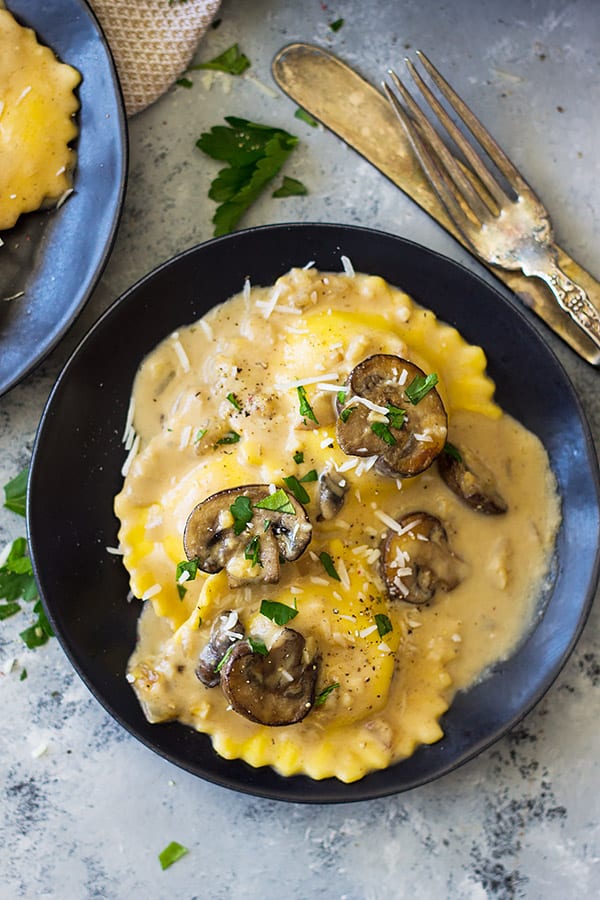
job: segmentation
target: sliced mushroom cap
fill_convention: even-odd
[[[281,490],[295,512],[256,508],[257,504],[269,497],[271,488],[266,484],[235,487],[213,494],[195,507],[187,519],[183,539],[185,553],[188,559],[197,559],[199,568],[212,575],[226,568],[231,586],[254,582],[273,583],[280,579],[280,558],[286,561],[296,560],[304,551],[311,540],[312,527],[305,509],[289,492]],[[252,517],[241,530],[230,508],[239,498],[248,498]]]
[[[226,610],[216,618],[212,626],[209,639],[199,655],[198,663],[195,673],[199,680],[207,687],[214,687],[220,682],[220,674],[217,670],[218,665],[234,642],[244,638],[244,629],[235,611]]]
[[[450,591],[457,587],[464,576],[464,564],[451,550],[444,527],[436,517],[424,512],[413,512],[399,520],[400,532],[390,529],[384,539],[380,561],[380,571],[391,599],[401,599],[414,604],[423,604],[431,601],[438,590]]]
[[[504,514],[509,508],[503,498],[497,490],[493,474],[484,463],[475,456],[470,450],[462,448],[458,450],[453,447],[444,451],[438,458],[438,467],[441,477],[452,491],[474,510],[490,515]]]
[[[318,495],[319,503],[319,515],[321,519],[330,520],[334,518],[339,512],[344,504],[345,496],[349,488],[348,480],[341,474],[328,469],[324,469],[319,477],[319,491]]]
[[[234,710],[249,720],[270,726],[281,726],[297,723],[306,716],[314,702],[318,663],[316,658],[309,658],[305,648],[305,638],[292,628],[284,628],[272,645],[267,655],[254,652],[249,642],[245,640],[235,645],[221,668],[221,686],[226,697]]]
[[[364,457],[377,456],[376,468],[380,473],[396,477],[411,477],[427,469],[443,449],[447,436],[447,416],[441,399],[435,387],[429,389],[423,398],[414,404],[405,391],[417,378],[422,379],[427,376],[418,366],[397,356],[385,354],[376,354],[362,361],[351,372],[346,383],[347,389],[344,405],[338,405],[337,438],[341,448],[346,454]]]

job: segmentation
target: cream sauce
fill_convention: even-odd
[[[465,343],[458,333],[378,278],[293,270],[272,288],[247,291],[208,313],[203,322],[179,329],[145,359],[137,375],[133,398],[139,447],[115,506],[122,523],[120,537],[135,596],[149,596],[128,675],[150,722],[176,718],[210,734],[219,754],[242,757],[254,765],[270,764],[286,775],[300,770],[318,779],[332,775],[348,782],[411,754],[419,743],[431,743],[443,736],[438,721],[457,690],[466,689],[494,663],[509,656],[531,625],[549,564],[560,515],[553,477],[540,441],[495,405],[482,351]],[[342,385],[351,368],[376,351],[397,354],[440,376],[439,390],[449,415],[449,441],[472,449],[492,471],[509,512],[491,517],[471,510],[441,481],[436,464],[419,476],[401,481],[380,476],[340,450],[335,439],[335,393],[319,384]],[[282,567],[279,584],[230,588],[225,574],[197,577],[181,601],[174,580],[175,565],[184,558],[181,535],[193,505],[218,490],[253,483],[282,484],[283,476],[341,467],[350,485],[342,510],[331,522],[316,520],[316,485],[306,482],[313,533],[309,552]],[[229,709],[220,688],[205,689],[193,672],[216,615],[235,608],[249,633],[271,640],[272,625],[258,610],[263,597],[299,607],[291,625],[318,646],[321,659],[317,690],[340,684],[297,725],[273,728],[257,725]],[[417,510],[433,513],[444,523],[452,549],[464,564],[465,577],[458,587],[422,607],[388,599],[379,572],[379,547],[387,529],[378,513],[396,518]],[[304,388],[319,421],[318,427],[299,416],[296,381],[312,379]],[[341,583],[328,578],[317,556],[324,548],[347,576]],[[388,615],[394,631],[382,637],[372,627],[376,613]],[[238,443],[216,443],[233,432],[240,436]],[[303,451],[303,464],[293,462],[295,452]]]

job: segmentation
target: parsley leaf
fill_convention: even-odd
[[[198,571],[199,561],[197,558],[189,560],[185,560],[178,563],[176,567],[176,583],[179,599],[182,601],[188,591],[184,584],[188,581],[195,580]],[[187,573],[187,578],[182,577]]]
[[[242,533],[253,517],[252,506],[250,498],[241,495],[236,498],[230,506],[230,511],[234,519],[234,534],[238,535]]]
[[[286,176],[284,176],[281,186],[272,193],[273,198],[282,198],[292,196],[300,196],[308,194],[308,190],[302,182],[296,179]]]
[[[0,599],[12,602],[21,599],[27,602],[32,602],[38,599],[38,593],[30,558],[27,553],[26,539],[22,536],[13,542],[5,563],[0,568]]]
[[[191,66],[189,70],[218,70],[233,75],[240,75],[251,66],[250,60],[244,53],[240,52],[238,44],[236,43],[221,54],[211,60]]]
[[[350,406],[342,409],[339,415],[340,420],[344,423],[346,423],[351,414],[358,408],[355,406]]]
[[[262,567],[262,564],[260,560],[260,539],[258,535],[254,535],[246,547],[244,553],[245,559],[249,560],[253,566],[258,565]]]
[[[260,638],[250,636],[246,639],[253,652],[264,656],[268,655],[268,650],[264,641]]]
[[[338,581],[341,581],[340,577],[336,570],[331,555],[325,551],[323,551],[319,554],[319,558],[328,575],[332,578]]]
[[[231,116],[225,118],[228,126],[215,126],[208,132],[203,133],[196,143],[197,147],[212,158],[227,162],[230,167],[221,170],[211,185],[209,197],[219,203],[213,219],[215,236],[224,235],[234,230],[240,218],[258,197],[266,185],[277,175],[298,141],[296,137],[281,129],[251,122],[245,119]]]
[[[242,406],[234,393],[230,392],[226,397],[226,398],[237,411],[242,411]]]
[[[31,626],[20,633],[21,637],[29,649],[34,649],[45,644],[54,634],[40,600],[38,600],[33,607],[33,612],[37,615],[37,619]]]
[[[405,390],[405,394],[413,405],[417,405],[435,386],[439,381],[437,373],[432,373],[426,376],[417,375]]]
[[[267,599],[261,600],[260,613],[273,621],[278,625],[283,626],[298,615],[298,610],[278,601],[271,601]]]
[[[318,420],[308,400],[304,386],[298,386],[297,390],[299,401],[299,412],[301,417],[312,420],[318,425]]]
[[[255,508],[271,510],[295,515],[296,511],[288,496],[284,490],[280,488],[273,493],[268,495],[262,500],[254,504]]]
[[[27,467],[4,486],[4,491],[5,497],[4,506],[10,510],[22,516],[25,516],[26,508],[26,493],[28,474],[29,470]]]
[[[326,700],[331,693],[336,689],[340,687],[340,684],[336,682],[329,685],[325,688],[315,697],[314,706],[321,706]]]
[[[283,480],[290,491],[300,503],[308,503],[310,500],[310,496],[294,475],[282,478]]]
[[[307,111],[299,107],[296,110],[294,114],[295,118],[303,121],[309,125],[314,128],[318,127],[318,121],[311,116]]]
[[[240,434],[232,430],[230,430],[221,437],[221,438],[216,441],[216,445],[226,445],[233,444],[239,442],[241,438]]]
[[[330,23],[329,27],[332,31],[337,32],[343,27],[345,21],[344,18],[340,18]]]
[[[380,637],[383,637],[394,629],[389,618],[386,614],[379,613],[375,615],[375,623],[376,623],[378,632]]]
[[[159,859],[162,870],[165,870],[189,852],[187,848],[175,841],[172,841],[159,855]]]
[[[447,441],[444,446],[443,451],[453,458],[458,462],[462,462],[462,456],[459,450],[454,445]]]
[[[193,87],[193,83],[189,78],[183,77],[176,80],[176,84],[187,89],[191,89]]]
[[[373,422],[370,427],[373,432],[387,444],[391,446],[396,445],[396,440],[389,428],[384,422]]]
[[[12,602],[6,603],[0,605],[0,621],[8,618],[20,611],[21,609],[20,605],[16,602]]]
[[[406,416],[406,412],[404,409],[391,405],[387,405],[388,413],[387,415],[390,426],[399,430],[403,427]]]
[[[318,475],[316,469],[311,469],[303,476],[298,480],[302,483],[314,482],[318,480]]]
[[[304,453],[301,451],[296,451],[293,456],[294,461],[298,464],[300,464],[304,462]]]

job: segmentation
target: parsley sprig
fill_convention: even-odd
[[[199,63],[190,67],[190,71],[197,70],[215,70],[238,76],[242,74],[251,66],[250,60],[244,53],[239,50],[239,45],[236,43],[211,60]]]
[[[282,129],[252,122],[242,118],[230,116],[224,118],[228,126],[213,126],[209,132],[203,133],[196,143],[197,147],[212,158],[228,163],[228,167],[221,170],[211,184],[208,196],[219,204],[213,219],[215,236],[227,234],[233,230],[244,213],[259,196],[265,187],[279,172],[299,140]]]
[[[0,602],[0,621],[9,618],[21,611],[20,601],[34,603],[33,612],[35,618],[31,626],[20,632],[20,636],[30,650],[45,644],[54,634],[39,597],[25,537],[18,537],[11,545],[6,558],[0,569]],[[22,516],[25,516],[28,470],[26,468],[4,486],[5,501],[3,506]]]

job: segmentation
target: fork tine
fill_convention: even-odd
[[[440,159],[442,166],[451,178],[458,191],[458,195],[462,196],[474,214],[482,223],[489,219],[490,211],[433,127],[404,85],[393,70],[388,70],[389,75],[412,115],[413,120],[417,123],[427,141]],[[397,114],[399,114],[399,104],[392,101]]]
[[[384,81],[382,85],[404,129],[416,155],[430,182],[447,211],[450,218],[468,240],[474,226],[458,202],[455,195],[455,189],[446,173],[440,169],[433,155],[427,142],[422,136],[415,123],[386,83]]]
[[[505,192],[492,175],[474,148],[461,132],[419,74],[412,62],[406,58],[405,63],[414,81],[439,120],[487,189],[500,206],[506,203],[509,199]]]
[[[434,83],[463,121],[517,194],[531,189],[518,170],[487,130],[453,89],[422,51],[417,51],[417,55]]]

